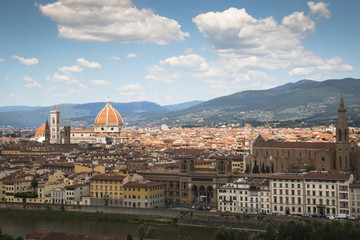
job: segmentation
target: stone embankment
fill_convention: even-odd
[[[218,227],[223,225],[229,227],[251,230],[264,230],[269,223],[276,229],[282,222],[293,220],[315,220],[310,218],[297,218],[282,216],[276,216],[245,214],[239,214],[215,212],[203,211],[187,210],[169,209],[165,208],[153,209],[128,208],[93,206],[65,205],[45,204],[32,204],[10,203],[0,203],[0,209],[32,210],[38,211],[54,211],[77,212],[100,213],[136,216],[146,218],[162,219],[171,221],[181,225],[188,225],[201,226]],[[316,219],[322,221],[327,221],[324,219]]]

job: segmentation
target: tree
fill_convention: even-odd
[[[261,173],[265,173],[265,167],[263,162],[261,168]]]
[[[215,239],[218,240],[234,240],[234,231],[230,228],[224,227],[226,226],[222,226],[216,231],[215,235]]]
[[[154,227],[151,227],[147,228],[145,236],[147,238],[153,239],[157,238],[157,229]]]
[[[139,224],[141,225],[137,228],[137,233],[139,238],[142,240],[143,240],[143,239],[145,236],[145,228],[143,224]]]
[[[270,167],[268,166],[266,166],[266,173],[270,173]]]
[[[36,189],[38,186],[38,182],[36,178],[34,177],[31,182],[31,186],[34,190],[34,194],[36,190]]]
[[[253,171],[251,172],[255,173],[259,173],[259,168],[257,164],[257,162],[255,159],[254,164]]]
[[[245,173],[250,173],[250,165],[248,164],[246,164],[246,168]]]
[[[133,240],[132,235],[130,234],[127,235],[127,240]]]
[[[271,163],[271,173],[274,173],[274,165],[275,164]]]
[[[137,233],[139,238],[142,240],[145,238],[153,239],[157,237],[157,229],[154,227],[150,227],[146,229],[148,230],[145,230],[145,228],[144,224],[140,224],[140,225],[137,229]]]

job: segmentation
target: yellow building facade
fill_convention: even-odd
[[[123,181],[126,176],[120,175],[111,175],[113,176],[105,175],[97,175],[92,177],[90,181],[90,196],[92,205],[103,206],[121,206],[122,201],[123,189]]]
[[[124,184],[123,199],[123,207],[140,208],[156,208],[165,206],[165,184],[157,182],[143,181],[145,182],[129,182]]]

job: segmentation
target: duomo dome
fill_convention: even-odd
[[[116,133],[120,133],[122,131],[123,127],[123,120],[121,116],[118,111],[114,108],[112,106],[109,97],[104,108],[100,111],[95,119],[95,125],[94,123],[95,132],[99,133],[102,132],[106,134]]]

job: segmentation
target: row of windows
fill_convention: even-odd
[[[95,196],[97,198],[104,198],[106,197],[111,199],[115,198],[116,199],[121,198],[122,194],[118,194],[116,191],[114,194],[112,192],[108,193],[99,192],[95,192],[95,195],[94,192],[91,192],[91,196],[93,197]]]
[[[243,191],[229,190],[223,190],[221,189],[220,188],[219,193],[234,193],[243,194],[247,195],[248,193],[248,191]]]
[[[109,186],[109,189],[108,186],[104,186],[104,190],[106,191],[107,190],[113,191],[112,190],[116,191],[118,190],[118,186],[114,186],[114,188],[113,190],[113,186]],[[95,190],[103,190],[103,185],[95,185]],[[120,185],[119,187],[119,191],[122,191],[122,187]],[[94,190],[94,185],[92,185],[91,188],[91,190]]]
[[[312,199],[312,202],[310,198],[307,199],[307,204],[311,204],[315,205],[317,204],[322,205],[324,204],[324,200],[322,199],[318,199],[318,202],[316,199]],[[336,204],[336,201],[335,200],[331,200],[331,205],[333,206],[337,205]],[[328,199],[325,200],[327,206],[329,206],[330,204],[330,200]]]
[[[137,199],[135,198],[139,199],[141,198],[140,195],[139,196],[138,194],[136,198],[136,195],[131,195],[131,194],[128,195],[124,194],[124,198],[126,199],[127,198],[132,199],[130,198],[135,199]],[[151,198],[149,199],[162,197],[165,195],[163,194],[156,194],[152,195],[149,196]],[[145,194],[145,199],[148,199],[148,196],[146,195]]]
[[[99,180],[95,179],[97,180],[92,180],[91,183],[94,184],[94,182],[97,183],[104,184],[102,183],[109,184],[122,184],[122,181],[118,180]]]
[[[126,202],[125,200],[124,205],[126,207],[137,207],[135,206],[139,207],[141,206],[141,202],[136,202],[138,203],[132,202]],[[163,201],[165,200],[161,199],[156,201],[151,201],[149,204],[150,206],[154,206],[152,205],[156,206],[165,202]],[[146,202],[144,204],[146,208],[148,206],[148,203]]]
[[[279,189],[279,194],[282,195],[283,195],[283,192],[286,194],[284,195],[296,195],[295,192],[296,194],[296,191],[294,190],[290,190],[292,191],[287,190],[283,191],[283,190],[284,189]],[[273,192],[274,195],[276,195],[278,191],[276,190],[278,189],[274,189]],[[301,190],[297,190],[297,191],[297,195],[302,195],[301,194]]]
[[[161,187],[154,187],[152,188],[144,188],[146,192],[148,189],[151,191],[159,190],[163,188]],[[140,190],[140,188],[128,188],[124,188],[125,191],[136,191],[136,189],[137,189],[138,193]]]
[[[277,203],[283,204],[281,203],[290,204],[290,200],[291,200],[291,204],[301,204],[301,198],[297,198],[297,203],[296,202],[296,198],[294,197],[291,198],[291,199],[288,197],[282,198],[284,197],[279,197],[279,201],[278,203],[278,198],[275,195],[274,199],[273,197],[274,203]]]

